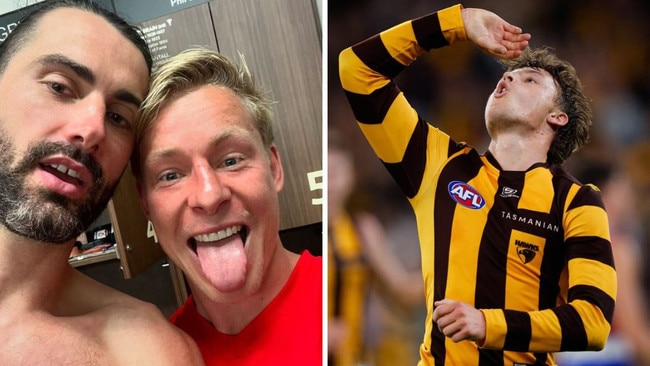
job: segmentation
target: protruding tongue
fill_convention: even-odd
[[[201,243],[197,242],[197,246],[196,250],[202,270],[211,283],[218,291],[225,292],[235,291],[244,285],[246,276],[247,259],[244,250],[244,245],[240,235],[234,235],[216,242],[205,242]]]

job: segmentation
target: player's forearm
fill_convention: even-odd
[[[482,347],[489,349],[497,349],[509,351],[538,352],[545,352],[601,350],[604,346],[611,329],[610,324],[597,307],[585,301],[581,301],[574,304],[566,304],[554,309],[528,312],[498,309],[482,309],[486,322],[486,338]]]
[[[398,25],[380,33],[342,51],[339,57],[339,74],[343,88],[347,92],[364,95],[368,95],[385,86],[420,55],[431,49],[446,46],[455,42],[466,39],[460,4]]]

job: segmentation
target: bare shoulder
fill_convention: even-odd
[[[66,293],[67,313],[60,315],[79,318],[85,318],[95,325],[94,334],[104,346],[102,351],[111,360],[111,364],[120,365],[154,364],[159,365],[203,365],[200,354],[193,340],[182,331],[169,322],[155,305],[140,300],[99,283],[83,275],[74,273],[71,279],[71,285]]]
[[[102,337],[116,364],[132,365],[141,364],[172,365],[203,365],[199,351],[193,340],[189,336],[169,322],[155,305],[132,298],[128,298],[112,305],[104,327]]]

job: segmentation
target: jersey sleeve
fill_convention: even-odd
[[[414,61],[417,57],[431,49],[445,46],[457,41],[466,39],[465,31],[461,15],[461,6],[457,5],[398,25],[342,51],[339,57],[339,70],[341,82],[358,124],[374,151],[409,198],[413,198],[417,194],[423,179],[425,168],[433,170],[458,148],[448,136],[424,121],[412,107],[393,80],[397,75]],[[430,168],[426,164],[433,164]]]
[[[611,328],[617,289],[615,268],[611,246],[607,215],[599,193],[588,186],[574,185],[567,198],[564,210],[563,226],[564,230],[564,243],[567,247],[566,265],[561,280],[557,308],[528,312],[498,309],[482,309],[486,322],[486,338],[483,347],[491,349],[500,349],[516,351],[543,352],[601,350],[606,342]]]

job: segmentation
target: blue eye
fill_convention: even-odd
[[[174,172],[165,172],[160,178],[161,181],[167,181],[165,182],[172,181],[179,178],[179,177],[178,173]]]
[[[233,157],[234,158],[228,158],[225,160],[224,161],[224,166],[228,167],[233,166],[237,164],[239,160],[238,159]]]

